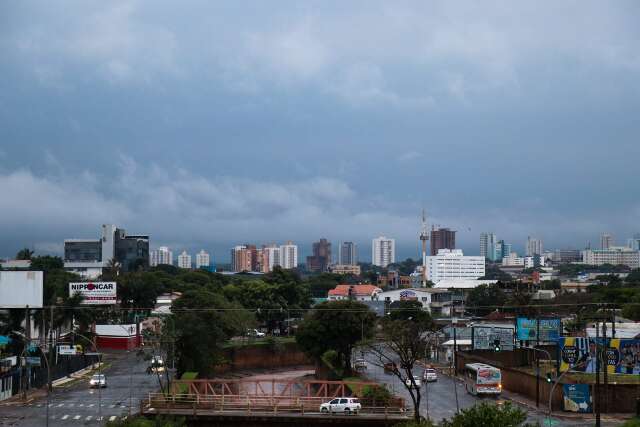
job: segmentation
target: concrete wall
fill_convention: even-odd
[[[299,349],[296,343],[286,343],[284,344],[279,344],[273,347],[266,345],[251,345],[239,347],[235,347],[225,350],[224,356],[230,363],[219,367],[215,370],[219,372],[248,369],[267,368],[307,365],[313,365],[313,361]]]

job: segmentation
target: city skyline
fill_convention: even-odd
[[[90,235],[96,224],[115,223],[150,234],[156,242],[190,250],[202,247],[221,256],[236,242],[294,238],[303,248],[323,234],[333,242],[349,239],[362,246],[375,235],[386,234],[398,240],[398,257],[415,256],[416,212],[427,207],[430,223],[457,229],[456,246],[475,253],[478,233],[489,229],[513,243],[519,253],[527,235],[538,236],[550,248],[598,246],[600,232],[609,232],[620,242],[636,233],[639,213],[634,162],[640,155],[638,111],[640,28],[633,18],[640,10],[637,2],[563,4],[498,6],[467,3],[344,3],[258,5],[250,18],[241,6],[204,5],[196,17],[185,9],[176,15],[167,3],[100,4],[90,8],[69,4],[60,17],[60,5],[23,3],[7,9],[9,25],[0,26],[2,64],[0,119],[0,188],[13,196],[0,199],[0,255],[10,256],[25,245],[41,252],[60,252],[63,238]],[[535,173],[523,174],[523,163],[535,167]],[[154,19],[166,12],[173,20]],[[500,166],[500,180],[491,164]]]

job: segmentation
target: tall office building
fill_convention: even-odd
[[[150,266],[157,266],[162,264],[167,265],[173,265],[173,253],[167,246],[162,246],[157,249],[151,252],[150,257]]]
[[[640,234],[636,233],[633,237],[634,238],[628,239],[628,247],[631,249],[636,250],[640,250]]]
[[[485,232],[480,234],[480,256],[491,261],[497,261],[496,251],[497,237],[495,233],[489,233]]]
[[[298,262],[298,247],[291,241],[287,241],[285,244],[280,246],[280,251],[279,258],[280,266],[284,269],[292,269],[297,268]]]
[[[192,266],[192,258],[190,254],[189,254],[185,251],[184,251],[179,255],[178,256],[178,267],[181,268],[186,269],[190,269]]]
[[[527,239],[526,246],[526,256],[543,255],[543,243],[541,239],[531,238],[530,235]]]
[[[463,251],[458,249],[451,250],[447,249],[440,249],[437,255],[426,257],[427,279],[435,283],[444,280],[476,280],[485,275],[485,258],[481,256],[464,256]]]
[[[120,270],[124,272],[146,269],[149,265],[149,235],[128,235],[125,230],[110,224],[102,224],[101,239],[65,239],[64,244],[64,266],[66,270],[75,272],[86,278],[94,278],[102,274],[102,270],[114,259],[120,266]]]
[[[501,260],[506,257],[509,257],[511,253],[512,245],[508,243],[504,243],[506,242],[503,240],[501,240],[496,243],[495,250],[497,260]]]
[[[338,263],[340,265],[355,265],[358,263],[357,250],[357,245],[353,242],[342,242],[339,248]]]
[[[331,263],[331,243],[324,238],[321,238],[318,242],[314,242],[312,246],[312,251],[313,255],[307,257],[307,270],[311,272],[325,272],[329,271],[329,266]]]
[[[195,266],[197,269],[200,268],[209,268],[211,263],[210,260],[210,256],[206,251],[202,250],[200,252],[196,254],[196,262]]]
[[[381,236],[376,238],[372,239],[372,264],[381,267],[386,268],[390,264],[395,263],[395,240],[384,236]]]
[[[605,250],[610,248],[615,245],[614,244],[614,240],[612,235],[607,233],[603,233],[602,235],[601,233],[600,244],[600,249]]]
[[[439,229],[432,228],[430,237],[431,243],[430,252],[431,256],[435,256],[440,249],[455,249],[455,237],[456,231],[453,231],[448,228],[437,228]]]

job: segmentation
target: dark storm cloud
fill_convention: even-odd
[[[151,233],[156,243],[223,248],[236,241],[280,241],[290,238],[305,244],[320,236],[366,243],[380,232],[397,238],[404,254],[413,255],[419,208],[427,206],[435,222],[459,229],[461,246],[476,252],[478,233],[490,229],[519,247],[529,233],[543,238],[547,246],[581,246],[606,229],[621,241],[640,227],[637,177],[640,83],[639,3],[557,2],[511,5],[498,2],[307,2],[187,2],[178,7],[173,2],[4,2],[0,15],[0,131],[1,253],[8,255],[23,244],[37,243],[43,250],[54,248],[66,237],[91,237],[102,222],[116,222],[133,231]]]

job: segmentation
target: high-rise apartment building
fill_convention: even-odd
[[[254,264],[253,257],[253,252],[255,252],[255,245],[253,249],[247,245],[238,245],[231,249],[231,264],[233,271],[238,272],[248,271],[252,271],[252,265]]]
[[[189,254],[185,251],[182,252],[182,253],[178,255],[178,267],[181,268],[186,269],[190,269],[192,266],[192,258],[190,254]]]
[[[372,239],[372,264],[381,267],[386,268],[390,264],[395,263],[395,239],[384,237],[386,236],[382,236]]]
[[[527,238],[526,247],[526,256],[543,255],[543,243],[541,239],[533,238],[529,237]]]
[[[495,262],[498,259],[495,250],[496,250],[497,238],[496,234],[492,233],[485,232],[480,234],[480,256]]]
[[[636,233],[633,237],[634,238],[628,239],[628,247],[631,249],[636,250],[640,250],[640,234]]]
[[[314,242],[312,246],[312,251],[313,255],[307,257],[307,270],[311,272],[325,272],[329,271],[329,266],[331,263],[331,243],[324,238],[321,238],[318,242]]]
[[[458,249],[451,250],[447,249],[441,249],[436,256],[428,256],[425,263],[427,275],[427,279],[435,283],[444,280],[475,280],[485,276],[485,258],[481,256],[464,256],[463,251]]]
[[[440,249],[455,249],[455,237],[456,231],[453,231],[448,228],[437,228],[439,229],[432,228],[430,237],[431,243],[430,252],[431,256],[435,256]]]
[[[640,251],[634,250],[627,247],[618,247],[612,246],[607,249],[593,250],[586,250],[582,252],[583,259],[583,263],[591,265],[601,265],[605,264],[618,265],[624,265],[633,269],[640,268]]]
[[[357,250],[357,245],[353,242],[342,242],[339,247],[338,264],[341,265],[355,265],[358,263]]]
[[[280,247],[274,244],[263,246],[262,251],[262,272],[269,272],[273,271],[273,268],[281,265],[280,254]]]
[[[297,268],[298,262],[298,247],[291,241],[287,241],[285,244],[280,246],[280,256],[279,254],[280,266],[284,269],[292,269]]]
[[[122,272],[146,269],[149,265],[149,235],[127,235],[125,229],[120,229],[111,224],[103,224],[100,239],[65,239],[64,244],[64,267],[69,271],[75,272],[86,278],[94,278],[102,274],[102,269],[106,267],[112,260],[118,263]]]
[[[157,249],[152,251],[151,250],[150,259],[150,266],[157,266],[162,264],[167,265],[173,265],[173,253],[167,246],[162,246]]]
[[[210,256],[206,251],[202,250],[200,252],[196,254],[196,261],[195,266],[197,269],[202,268],[209,268],[211,264],[210,260]]]
[[[601,233],[600,244],[600,249],[605,250],[606,250],[614,246],[614,240],[612,235],[607,233],[603,233],[602,235]]]

